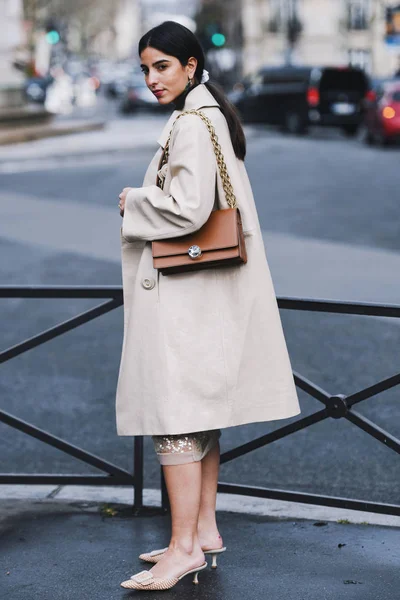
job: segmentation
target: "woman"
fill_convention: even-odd
[[[166,22],[144,34],[139,43],[139,54],[146,83],[161,105],[173,103],[175,108],[158,141],[160,148],[149,165],[142,188],[124,188],[120,195],[124,312],[124,338],[117,393],[117,427],[119,435],[151,435],[164,473],[171,508],[172,534],[168,548],[140,556],[144,560],[154,564],[150,571],[143,571],[121,584],[124,588],[147,589],[169,589],[186,574],[193,573],[195,583],[199,571],[206,567],[205,553],[212,554],[214,567],[217,554],[225,549],[217,527],[215,511],[219,463],[219,429],[247,423],[287,418],[299,414],[299,405],[254,201],[244,162],[246,149],[244,133],[236,113],[220,90],[208,82],[203,52],[195,36],[183,26],[173,22]],[[153,268],[151,241],[181,236],[198,230],[207,220],[212,210],[228,208],[209,132],[201,118],[192,113],[174,121],[181,112],[198,108],[209,118],[215,128],[242,216],[248,260],[247,264],[164,276]],[[168,163],[159,170],[160,160],[171,131]],[[157,185],[162,177],[164,186]]]

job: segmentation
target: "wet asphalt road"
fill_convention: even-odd
[[[188,576],[169,591],[163,591],[162,598],[221,600],[250,597],[254,600],[274,599],[291,600],[295,597],[301,600],[393,600],[397,597],[400,581],[398,566],[400,554],[397,528],[307,521],[278,520],[251,515],[219,513],[218,520],[228,550],[218,558],[218,567],[215,571],[209,567],[199,574],[199,586],[194,587]],[[169,519],[165,516],[131,518],[129,508],[115,506],[116,516],[107,519],[98,507],[50,502],[27,505],[22,502],[7,505],[3,500],[0,504],[0,514],[8,508],[11,515],[0,527],[2,535],[2,571],[0,575],[1,588],[6,600],[74,600],[78,598],[95,598],[99,600],[133,599],[138,594],[120,588],[120,582],[147,567],[136,557],[143,551],[168,544]]]

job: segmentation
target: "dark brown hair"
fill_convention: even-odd
[[[189,29],[178,23],[171,21],[166,21],[150,30],[140,39],[138,47],[139,56],[146,47],[154,48],[169,55],[177,58],[183,66],[186,66],[190,57],[197,58],[197,66],[195,74],[195,79],[200,83],[205,63],[205,59],[203,50],[197,38]],[[235,154],[239,159],[244,160],[246,153],[246,141],[243,129],[238,115],[235,108],[229,101],[220,87],[208,81],[204,84],[218,103],[222,112],[226,119],[229,129],[231,139]]]

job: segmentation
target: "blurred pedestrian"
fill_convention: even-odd
[[[74,85],[74,91],[75,105],[82,108],[92,108],[96,106],[97,101],[96,90],[94,82],[94,78],[88,76],[84,74],[76,77]]]
[[[191,31],[174,22],[165,22],[146,33],[139,42],[139,54],[146,84],[162,105],[173,103],[175,108],[158,141],[160,147],[147,169],[142,188],[126,187],[120,194],[119,208],[123,219],[121,231],[124,304],[124,337],[116,401],[118,435],[151,435],[164,475],[171,508],[172,536],[168,547],[141,555],[142,560],[155,564],[150,571],[142,571],[121,584],[125,588],[148,590],[169,589],[185,575],[193,572],[196,583],[199,571],[206,567],[205,554],[212,554],[214,567],[217,555],[225,550],[217,525],[215,510],[220,455],[219,440],[221,429],[248,423],[281,419],[295,416],[300,411],[290,363],[254,200],[244,164],[246,141],[239,118],[219,87],[210,83],[201,46]],[[228,205],[209,129],[197,112],[180,116],[185,111],[199,111],[210,119],[218,138],[242,219],[248,260],[246,264],[164,275],[153,267],[152,241],[176,238],[195,232],[205,224],[214,209],[227,209]],[[168,161],[160,168],[166,143],[170,136]]]
[[[70,114],[73,109],[73,102],[74,98],[72,78],[66,73],[62,67],[54,67],[51,72],[53,79],[52,83],[47,87],[47,91],[45,99],[45,107],[47,111],[58,114]]]

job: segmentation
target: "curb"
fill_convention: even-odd
[[[105,126],[105,122],[101,121],[96,122],[91,121],[89,122],[79,122],[66,124],[62,123],[38,125],[22,127],[17,127],[13,129],[0,130],[0,145],[15,144],[52,137],[61,136],[76,133],[102,130]]]
[[[290,502],[219,493],[217,499],[217,511],[270,517],[275,519],[306,520],[338,522],[344,524],[379,525],[379,526],[400,527],[400,517],[375,513]],[[101,487],[68,485],[64,486],[40,485],[1,485],[0,490],[0,519],[4,517],[2,503],[21,501],[36,503],[56,503],[63,504],[76,503],[133,505],[133,489],[120,486],[105,486]],[[161,507],[161,491],[156,489],[147,489],[143,489],[143,503],[145,507]]]
[[[54,118],[54,114],[48,111],[42,105],[24,104],[22,106],[6,107],[0,108],[0,126],[3,127],[7,125],[11,126],[17,123],[23,124],[26,126],[45,123]]]
[[[71,160],[86,157],[94,158],[112,154],[119,156],[127,152],[151,149],[155,151],[159,148],[155,139],[146,139],[142,134],[133,132],[127,144],[125,139],[121,140],[115,132],[108,130],[106,134],[107,138],[98,139],[97,143],[70,148],[61,152],[51,148],[36,148],[27,155],[26,150],[22,147],[22,154],[10,155],[6,154],[4,148],[0,153],[0,165],[6,170],[10,164],[11,171],[17,164],[21,166],[34,164],[34,168],[38,168],[39,161],[54,161],[58,159],[67,159]],[[44,127],[35,126],[35,129],[42,132],[41,136],[26,138],[22,139],[23,132],[29,130],[29,136],[33,128],[28,127],[11,130],[0,130],[0,146],[9,144],[27,142],[47,137],[99,130],[104,130],[106,123],[90,121],[83,123],[75,122],[77,129],[71,129],[71,122],[67,125],[61,122],[52,125],[54,132],[44,135]],[[245,128],[246,138],[250,141],[254,136],[254,129]],[[6,138],[6,135],[14,138]]]

